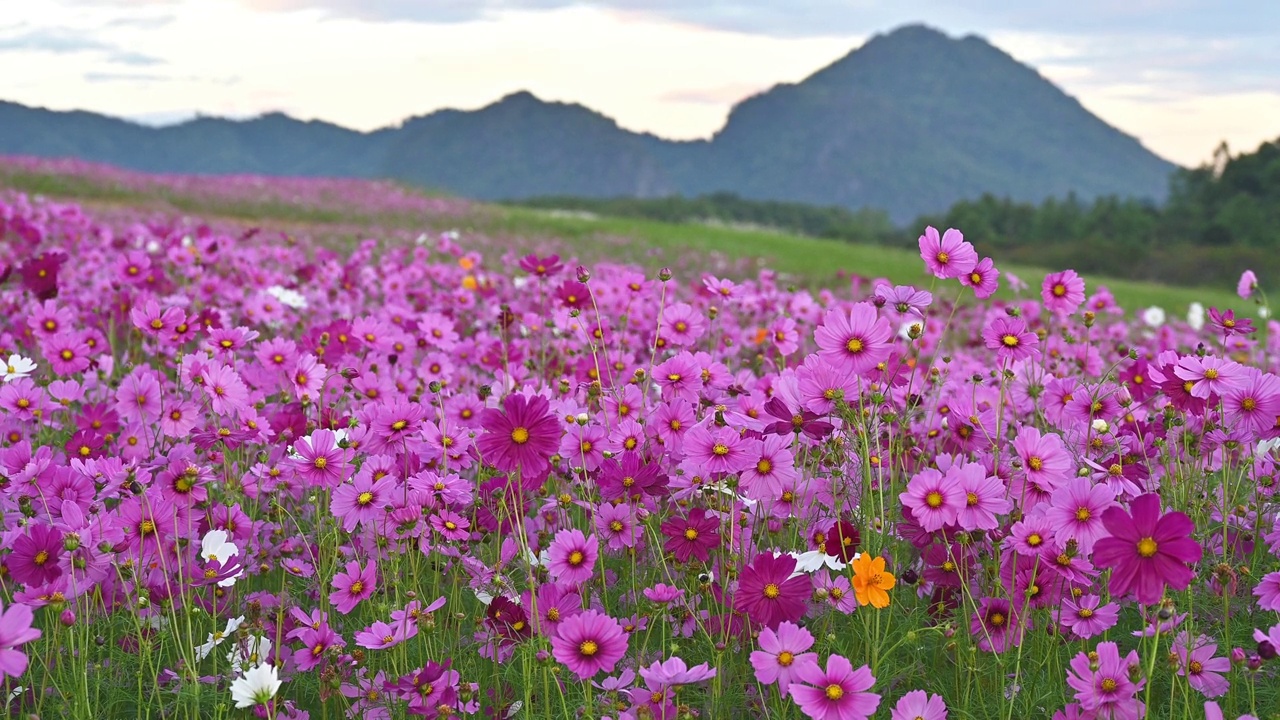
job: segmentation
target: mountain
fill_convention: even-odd
[[[523,91],[476,111],[445,110],[409,119],[399,125],[364,134],[319,121],[304,122],[276,113],[244,121],[203,117],[173,126],[153,128],[86,112],[54,112],[0,101],[0,153],[76,157],[152,172],[239,173],[388,177],[484,200],[554,195],[646,197],[731,192],[748,198],[883,209],[899,223],[985,193],[1030,202],[1073,193],[1084,199],[1107,195],[1163,200],[1174,166],[1146,150],[1137,140],[1106,124],[1032,69],[977,36],[954,39],[918,24],[880,35],[799,83],[779,85],[734,106],[724,127],[709,141],[677,142],[621,129],[612,119],[581,105],[545,102]]]

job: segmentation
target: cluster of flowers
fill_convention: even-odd
[[[873,282],[871,295],[783,289],[769,271],[743,283],[706,275],[689,285],[617,264],[575,269],[555,256],[505,257],[496,269],[446,235],[433,243],[381,249],[366,241],[348,255],[162,219],[105,225],[79,207],[16,196],[0,202],[0,528],[0,667],[10,707],[43,711],[79,702],[59,683],[71,656],[104,685],[129,688],[152,663],[164,664],[154,682],[117,702],[157,705],[225,700],[273,717],[304,717],[314,706],[340,701],[351,717],[535,712],[626,719],[691,717],[701,707],[748,707],[755,717],[941,719],[977,687],[1006,707],[1063,718],[1141,718],[1156,685],[1187,707],[1258,712],[1280,641],[1280,517],[1274,498],[1280,437],[1280,327],[1269,322],[1264,343],[1246,318],[1213,309],[1205,326],[1126,322],[1110,294],[1067,271],[1046,276],[1038,298],[995,301],[1000,273],[955,231],[926,230],[919,245],[927,271],[961,300],[938,301],[931,290]],[[116,648],[148,659],[123,669]],[[1041,642],[1036,672],[1022,650]]]

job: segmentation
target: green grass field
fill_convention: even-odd
[[[338,244],[351,237],[345,229],[354,225],[396,229],[433,230],[456,229],[483,233],[499,243],[518,247],[535,242],[561,248],[587,262],[606,259],[632,262],[651,269],[693,256],[714,257],[774,269],[791,285],[818,287],[834,283],[837,271],[872,277],[885,277],[897,283],[928,286],[930,280],[914,247],[899,248],[804,237],[771,230],[688,223],[679,224],[628,218],[598,217],[498,205],[474,205],[464,216],[428,217],[413,214],[375,215],[349,210],[340,211],[279,202],[234,202],[171,190],[151,195],[121,188],[92,177],[0,169],[0,188],[99,205],[140,206],[160,211],[169,210],[195,216],[288,225],[292,231],[308,231],[319,239]],[[1157,305],[1173,316],[1184,316],[1191,302],[1255,313],[1228,288],[1189,288],[1087,275],[1089,292],[1101,284],[1109,288],[1122,306],[1131,311]],[[1003,265],[996,256],[996,266],[1002,273],[1002,296],[1012,297],[1003,274],[1011,272],[1030,285],[1034,294],[1046,272],[1061,269]]]

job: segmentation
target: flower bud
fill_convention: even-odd
[[[588,269],[583,266],[578,266],[576,269],[576,276],[578,281],[585,284],[590,281],[591,275]]]
[[[672,269],[668,267],[664,267],[659,270],[658,275],[659,281],[666,282],[672,279],[673,275]]]

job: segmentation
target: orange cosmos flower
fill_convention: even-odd
[[[858,605],[871,605],[877,608],[887,607],[891,602],[887,591],[896,585],[894,576],[886,571],[884,558],[878,556],[873,558],[864,553],[852,561],[854,572],[853,585]]]

